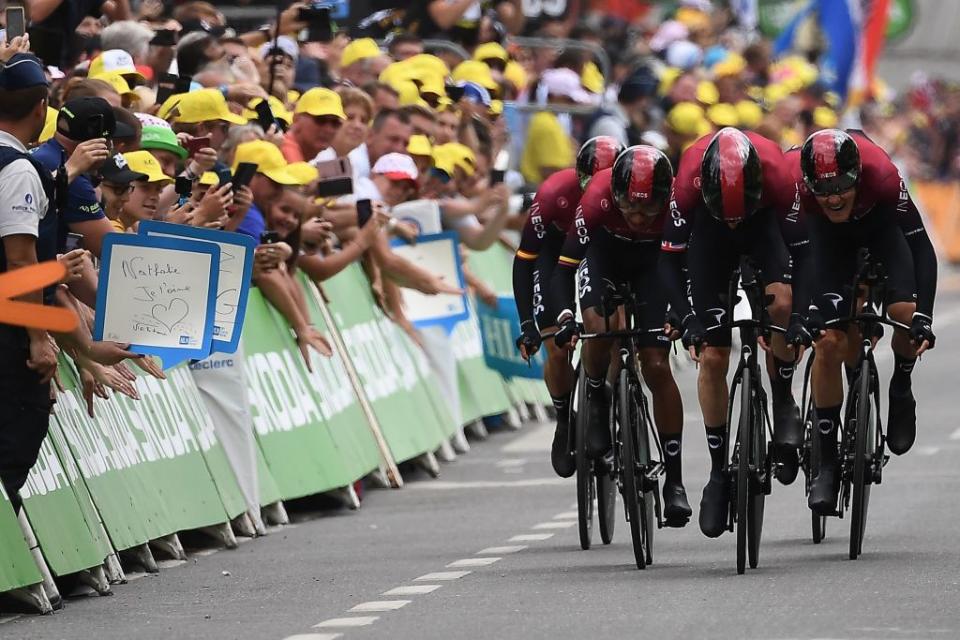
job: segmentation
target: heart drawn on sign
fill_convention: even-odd
[[[189,312],[189,305],[182,299],[178,298],[174,298],[166,305],[158,303],[153,306],[151,310],[151,316],[167,329],[168,332],[172,332],[174,326],[175,326],[186,318]]]

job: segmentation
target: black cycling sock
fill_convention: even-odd
[[[773,399],[778,402],[783,399],[787,398],[792,392],[792,383],[795,366],[793,362],[781,360],[774,356],[773,361],[774,369],[771,376],[771,388]]]
[[[667,482],[681,484],[682,482],[682,458],[681,454],[682,446],[682,433],[676,434],[661,434],[660,436],[664,457],[664,465]]]
[[[711,473],[723,471],[726,465],[726,448],[724,440],[726,436],[727,429],[726,425],[723,425],[715,427],[705,426],[706,435],[711,461]]]
[[[605,382],[604,378],[593,378],[588,375],[586,378],[587,386],[587,393],[594,397],[603,390]]]
[[[893,373],[890,382],[890,388],[891,392],[903,394],[911,390],[911,375],[916,362],[916,358],[906,358],[898,354],[894,353],[894,359],[895,361]]]
[[[821,460],[828,462],[835,462],[838,456],[837,447],[837,433],[840,423],[841,404],[832,407],[816,408],[817,426],[819,437],[821,456]]]

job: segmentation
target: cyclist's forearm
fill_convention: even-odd
[[[924,230],[907,237],[913,258],[915,276],[917,300],[917,312],[932,318],[937,284],[937,275],[938,269],[936,253],[929,237]]]
[[[791,257],[793,262],[792,279],[792,313],[799,314],[805,317],[811,301],[812,262],[810,258],[809,244],[803,247],[791,248]]]
[[[533,278],[535,270],[535,261],[516,256],[514,260],[513,267],[513,287],[514,297],[521,323],[533,320]],[[543,292],[543,288],[546,283],[541,283],[541,295]]]
[[[686,278],[684,274],[685,253],[662,251],[658,261],[658,275],[662,285],[667,293],[669,303],[677,315],[682,319],[689,315],[692,311],[689,301],[686,294],[687,289]]]
[[[577,270],[575,265],[560,262],[554,269],[552,274],[549,292],[552,300],[556,301],[556,309],[558,313],[567,310],[575,313],[576,307],[576,286]]]

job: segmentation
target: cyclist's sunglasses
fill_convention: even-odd
[[[804,180],[814,195],[822,197],[827,197],[833,195],[838,195],[848,191],[856,187],[858,180],[858,176],[847,173],[828,179],[816,181]]]

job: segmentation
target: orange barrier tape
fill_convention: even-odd
[[[72,332],[78,325],[78,317],[74,311],[61,308],[17,301],[11,299],[43,288],[58,282],[66,276],[66,268],[57,261],[49,261],[35,265],[0,274],[0,323],[63,333]]]

